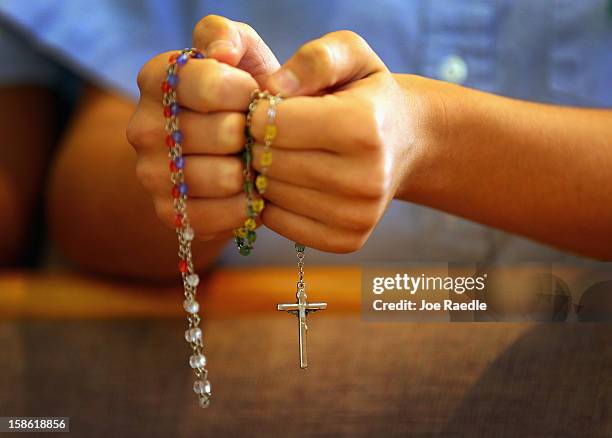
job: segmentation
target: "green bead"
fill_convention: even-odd
[[[301,252],[305,251],[305,246],[296,242],[295,245],[296,252],[297,251]]]
[[[243,246],[245,242],[245,240],[243,238],[236,236],[235,239],[236,244],[238,247],[239,248]]]
[[[244,256],[246,256],[250,255],[252,247],[247,246],[243,246],[239,249],[239,253]]]
[[[257,237],[256,232],[252,231],[249,231],[247,234],[246,238],[249,243],[251,244],[255,242]]]
[[[251,206],[247,206],[246,211],[247,217],[252,218],[256,217],[257,215]]]
[[[252,194],[253,190],[253,183],[250,181],[246,181],[244,184],[244,192],[248,194]]]

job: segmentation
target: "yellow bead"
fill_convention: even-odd
[[[248,218],[245,222],[244,227],[249,231],[253,231],[256,227],[256,223],[254,219],[252,218]],[[246,233],[245,234],[246,236]]]
[[[256,179],[255,184],[258,190],[258,191],[262,192],[263,191],[267,188],[268,180],[267,182],[267,177],[263,175],[258,175]]]
[[[261,163],[264,166],[270,166],[272,162],[272,152],[268,150],[269,151],[265,151],[262,156]]]
[[[252,200],[252,208],[254,212],[258,214],[263,210],[265,205],[263,199]]]
[[[245,238],[247,234],[247,230],[243,227],[233,230],[236,237]]]
[[[277,134],[277,129],[275,125],[267,125],[265,131],[265,141],[270,141],[270,142],[274,140]]]

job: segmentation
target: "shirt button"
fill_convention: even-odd
[[[460,84],[464,83],[468,75],[468,68],[466,62],[462,58],[457,55],[448,55],[440,65],[438,72],[440,78],[445,81]]]

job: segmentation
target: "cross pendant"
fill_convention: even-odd
[[[306,349],[307,345],[307,313],[319,310],[325,310],[327,307],[327,303],[308,303],[306,294],[304,290],[298,288],[297,297],[297,303],[279,304],[277,306],[277,310],[282,311],[286,311],[297,316],[298,318],[299,340],[299,352],[300,366],[303,370],[308,367],[307,358],[307,353]]]

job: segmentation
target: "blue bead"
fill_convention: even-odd
[[[166,79],[167,83],[173,88],[176,87],[176,86],[178,82],[178,76],[174,74],[169,74]]]
[[[197,59],[201,59],[205,57],[203,53],[199,52],[196,52],[194,56]]]
[[[181,195],[186,195],[187,193],[187,184],[185,183],[181,183],[179,186],[179,191]]]
[[[189,55],[187,53],[183,53],[178,57],[176,62],[180,65],[184,65],[188,60],[189,59]]]
[[[181,143],[183,138],[183,135],[181,131],[180,130],[176,130],[172,132],[172,137],[176,144],[177,143]]]
[[[171,106],[171,113],[176,116],[179,112],[179,108],[180,108],[178,104],[177,103],[173,103]]]
[[[174,161],[177,168],[179,169],[183,169],[184,167],[184,158],[181,156],[177,156]]]

